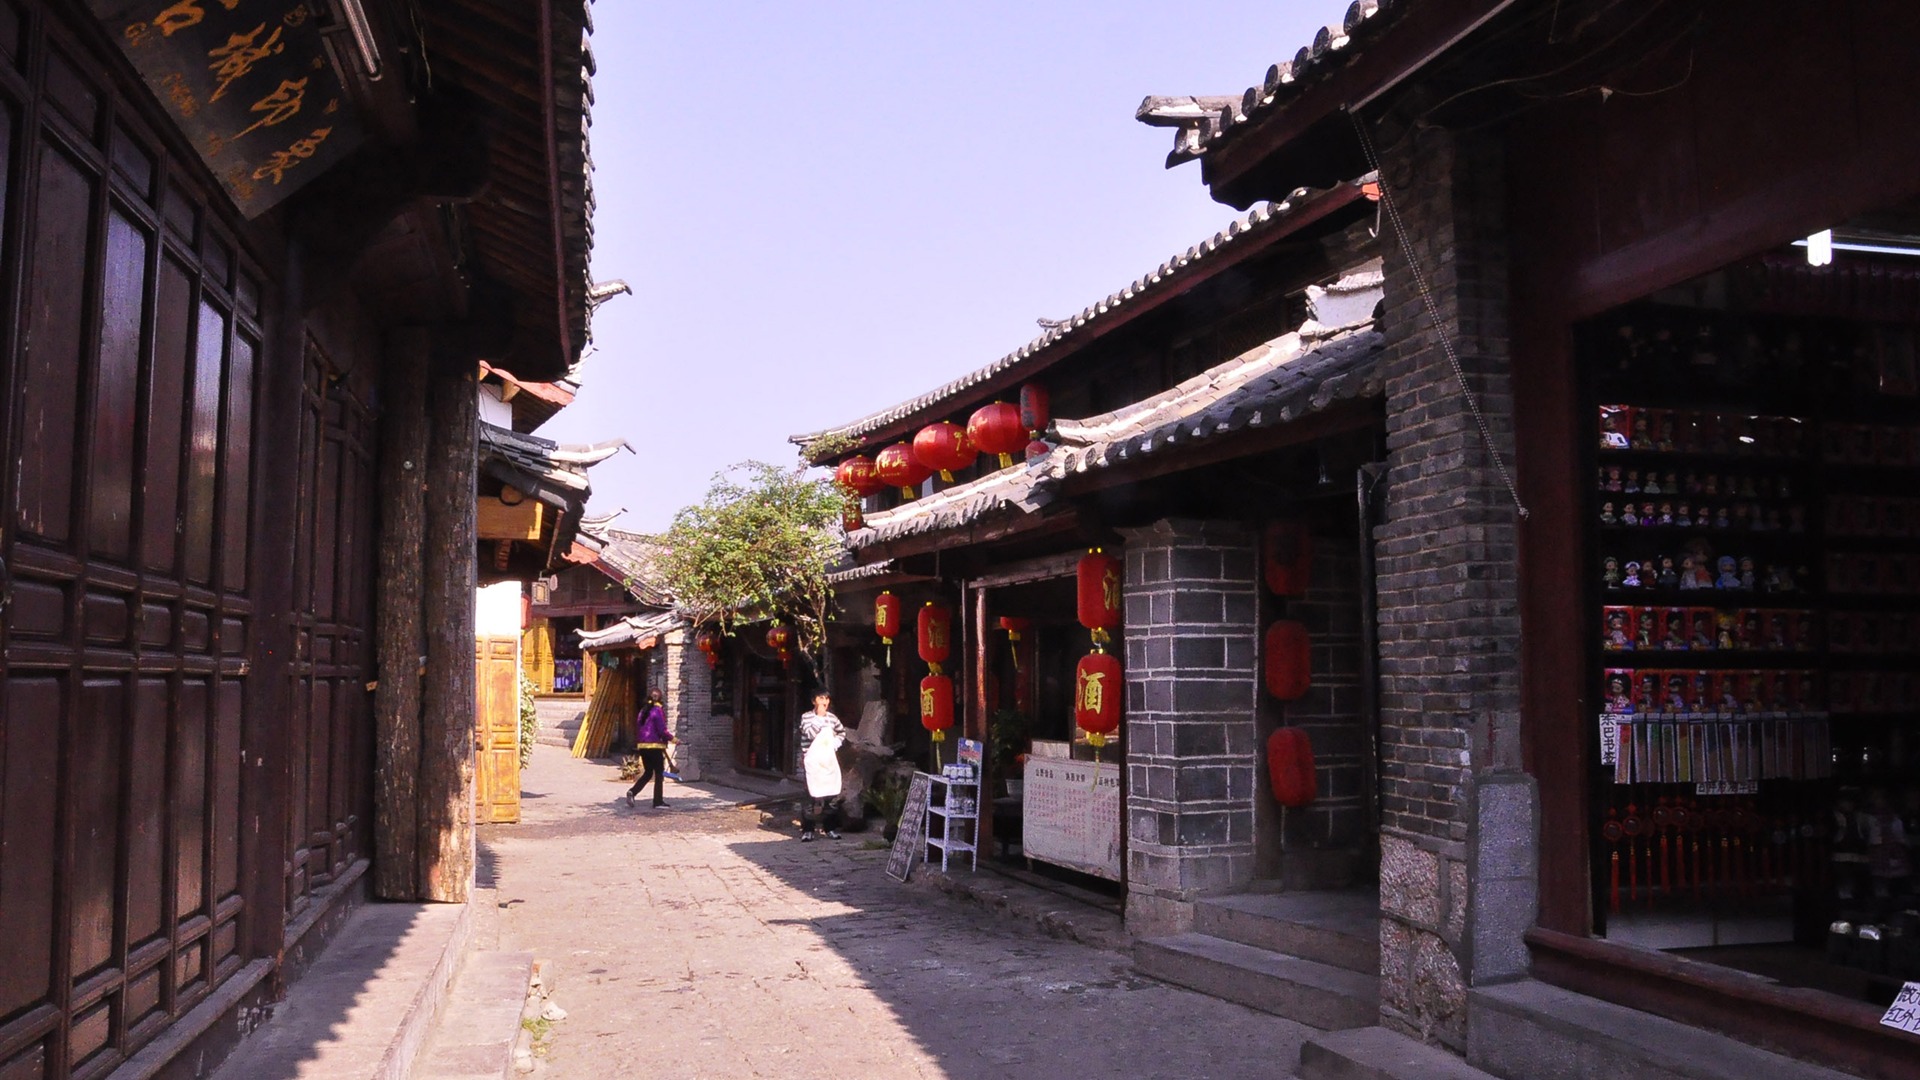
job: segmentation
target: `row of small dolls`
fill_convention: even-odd
[[[1711,557],[1696,551],[1687,551],[1678,556],[1663,554],[1624,560],[1612,555],[1603,556],[1602,584],[1608,591],[1657,589],[1746,591],[1762,591],[1768,593],[1796,593],[1806,588],[1807,568],[1786,563],[1764,563],[1752,555]]]
[[[1706,528],[1731,531],[1805,533],[1807,521],[1805,506],[1797,503],[1780,506],[1746,502],[1711,504],[1672,499],[1617,501],[1609,499],[1601,501],[1598,523],[1606,527],[1663,527]]]
[[[1905,497],[1890,497],[1850,495],[1829,497],[1824,524],[1828,535],[1838,537],[1912,537],[1920,520],[1920,499]]]
[[[1614,784],[1667,783],[1749,783],[1765,780],[1810,780],[1831,777],[1833,769],[1830,724],[1820,719],[1761,718],[1736,721],[1676,721],[1633,718],[1602,727],[1602,764],[1612,766]]]
[[[1762,416],[1702,410],[1654,408],[1616,404],[1599,405],[1599,450],[1612,452],[1631,450],[1691,453],[1724,453],[1766,458],[1791,458],[1804,452],[1806,421],[1792,417]]]
[[[1769,716],[1803,716],[1815,714],[1880,715],[1911,712],[1920,705],[1916,692],[1916,673],[1910,669],[1834,671],[1827,674],[1823,688],[1817,672],[1782,670],[1704,670],[1608,668],[1604,674],[1603,711],[1615,715],[1650,715],[1658,717]]]
[[[1819,647],[1813,611],[1782,609],[1718,609],[1703,607],[1609,606],[1602,608],[1602,649],[1609,651],[1814,651]]]
[[[1730,473],[1629,468],[1610,464],[1599,467],[1599,489],[1606,493],[1635,494],[1718,498],[1769,499],[1791,499],[1798,487],[1792,476],[1785,474]]]
[[[1885,553],[1830,551],[1825,558],[1826,586],[1828,593],[1844,595],[1910,596],[1920,592],[1920,553]]]

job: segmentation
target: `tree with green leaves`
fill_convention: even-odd
[[[667,544],[658,566],[669,591],[697,623],[713,622],[729,633],[737,623],[774,618],[792,627],[796,646],[818,680],[822,677],[825,625],[833,598],[827,571],[841,552],[837,527],[846,496],[828,478],[810,475],[805,465],[789,469],[750,460],[716,474],[703,502],[679,510],[664,538]]]

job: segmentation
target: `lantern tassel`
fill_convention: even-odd
[[[943,482],[952,482],[954,478],[953,474],[948,470],[943,469],[938,472],[940,477]]]
[[[913,500],[916,496],[913,488],[903,486],[900,488],[903,500]]]
[[[1010,468],[1013,464],[1013,459],[1011,455],[1007,453],[999,453],[998,456],[1001,469]]]

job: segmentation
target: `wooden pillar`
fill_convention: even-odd
[[[474,665],[477,534],[476,530],[478,401],[477,367],[468,359],[450,367],[437,364],[427,386],[427,410],[430,422],[426,462],[426,541],[423,563],[426,668],[422,680],[419,788],[419,884],[421,898],[455,903],[466,901],[473,873],[475,669]]]
[[[374,704],[376,745],[373,892],[382,899],[411,900],[420,895],[417,781],[421,762],[421,659],[425,653],[422,552],[425,534],[425,481],[428,441],[427,389],[430,347],[427,331],[403,327],[390,335],[382,397],[378,475],[381,525],[376,623],[377,683]]]

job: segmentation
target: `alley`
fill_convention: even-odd
[[[564,1077],[1018,1077],[1107,1076],[1225,1078],[1284,1075],[1310,1028],[1135,976],[1126,957],[1055,938],[930,889],[901,886],[881,873],[885,852],[862,846],[862,836],[808,844],[734,803],[743,793],[668,784],[668,809],[627,808],[612,770],[542,745],[526,773],[524,823],[481,830],[481,883],[495,888],[480,929],[501,948],[531,951],[549,962],[556,1000],[570,1013],[548,1038],[543,1073]]]

